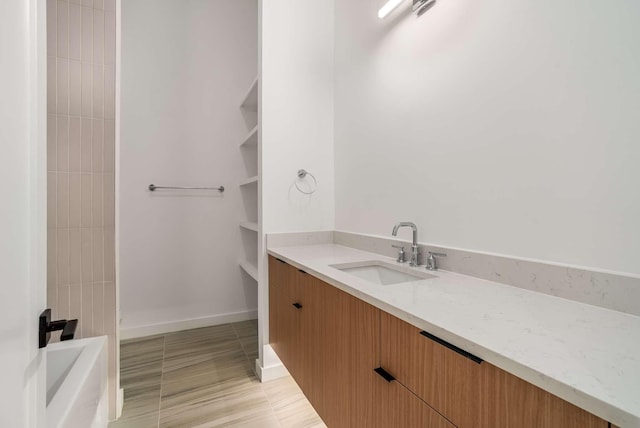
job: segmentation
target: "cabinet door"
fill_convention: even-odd
[[[423,335],[421,330],[387,313],[383,313],[381,324],[381,365],[401,383],[441,414],[461,428],[477,428],[480,417],[480,392],[481,370],[480,360],[472,356],[465,356],[459,352],[438,342],[438,339],[428,334]]]
[[[271,256],[269,260],[270,278],[269,284],[270,300],[270,343],[281,360],[295,379],[299,375],[301,363],[300,357],[301,337],[301,311],[293,304],[302,305],[302,288],[296,285],[298,270],[294,267]]]
[[[375,401],[377,405],[376,410],[376,428],[456,428],[454,425],[403,386],[396,381],[389,382],[381,377],[376,377],[374,387]]]
[[[377,375],[373,370],[379,365],[379,332],[380,310],[328,284],[323,284],[323,294],[325,301],[324,331],[325,337],[323,355],[324,382],[323,387],[323,411],[321,415],[327,426],[332,428],[353,427],[375,427],[375,410],[378,404],[374,402],[374,387]]]
[[[521,379],[485,362],[482,366],[483,395],[482,416],[482,426],[488,428],[607,428],[608,423],[592,414],[569,403]]]
[[[296,275],[296,285],[302,290],[299,299],[301,306],[298,311],[301,324],[299,347],[296,352],[300,359],[300,366],[297,374],[294,378],[310,402],[320,415],[323,411],[323,386],[324,370],[323,363],[325,334],[324,327],[324,312],[325,304],[324,295],[326,291],[324,283],[312,276],[302,271],[298,271]]]

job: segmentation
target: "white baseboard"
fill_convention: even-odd
[[[261,382],[265,382],[287,376],[290,374],[270,345],[267,344],[263,346],[263,361],[262,365],[259,359],[256,360],[256,373]]]
[[[284,377],[289,376],[289,373],[285,366],[281,363],[280,364],[266,367],[261,366],[259,359],[256,359],[256,373],[261,382],[266,382],[280,378]]]
[[[122,414],[124,401],[124,390],[123,388],[119,388],[117,392],[116,403],[116,419],[120,418]]]
[[[247,311],[196,318],[180,320],[162,323],[125,328],[120,327],[120,333],[119,338],[122,340],[155,335],[190,329],[199,328],[229,323],[255,319],[259,318],[257,310]]]

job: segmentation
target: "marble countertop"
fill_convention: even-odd
[[[395,263],[392,258],[333,244],[267,248],[269,253],[375,306],[439,337],[489,362],[622,428],[640,426],[640,317],[441,270],[434,272],[437,278],[386,286],[376,285],[334,268],[329,265],[369,260],[378,260]],[[424,272],[424,267],[413,268]]]

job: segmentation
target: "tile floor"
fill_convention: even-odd
[[[236,323],[178,332],[124,341],[121,345],[121,382],[125,397],[122,417],[109,425],[110,428],[187,427],[297,428],[325,426],[293,380],[288,377],[261,384],[254,373],[255,361],[257,357],[257,322],[253,320]]]

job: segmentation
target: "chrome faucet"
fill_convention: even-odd
[[[418,265],[418,240],[417,236],[418,232],[415,224],[411,222],[400,222],[395,225],[392,232],[392,236],[397,236],[398,229],[401,227],[411,227],[413,233],[412,252],[410,262],[410,266],[414,266],[414,267]]]

